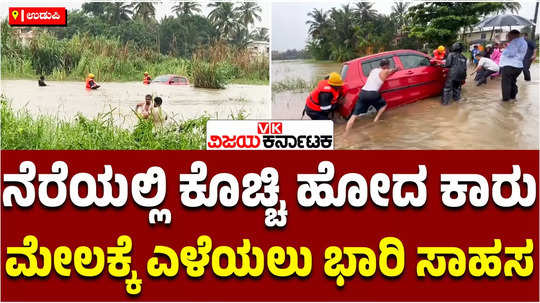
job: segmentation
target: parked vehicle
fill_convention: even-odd
[[[439,63],[423,53],[412,50],[395,50],[362,57],[344,63],[341,73],[344,83],[345,98],[339,109],[340,114],[348,120],[356,103],[359,92],[365,83],[371,70],[378,67],[382,59],[388,59],[392,68],[397,67],[401,69],[389,76],[381,88],[380,92],[382,96],[386,101],[389,109],[398,106],[410,103],[433,96],[440,95],[446,78],[447,69],[442,68]]]
[[[157,83],[169,85],[189,85],[189,81],[187,77],[169,74],[167,75],[161,75],[152,80],[152,83]]]

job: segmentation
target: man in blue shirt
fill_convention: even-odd
[[[537,53],[536,49],[537,47],[534,41],[532,40],[527,39],[527,34],[523,35],[528,46],[527,52],[524,59],[523,64],[523,70],[524,80],[527,81],[531,81],[530,68],[531,64],[536,60],[536,53]]]
[[[527,42],[520,36],[520,32],[517,30],[512,30],[507,35],[508,44],[503,52],[499,63],[501,76],[502,76],[501,84],[502,92],[502,100],[504,101],[515,100],[518,92],[518,88],[516,84],[517,78],[521,73],[523,69],[523,61],[527,52]]]

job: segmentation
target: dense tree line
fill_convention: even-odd
[[[450,45],[458,39],[458,31],[463,28],[469,28],[490,14],[519,10],[520,6],[518,2],[422,2],[417,4],[404,2],[395,2],[389,15],[380,14],[373,8],[373,4],[368,2],[360,2],[353,4],[346,4],[327,11],[320,9],[314,9],[308,14],[309,38],[307,49],[315,59],[340,61],[344,61],[365,55],[389,50],[406,48],[426,51],[438,45]]]
[[[305,59],[309,59],[311,58],[311,54],[306,50],[299,50],[293,49],[291,50],[287,50],[283,52],[276,51],[272,51],[272,52],[271,56],[272,60],[284,60]]]
[[[148,2],[89,2],[82,5],[81,9],[68,12],[68,27],[50,29],[59,39],[70,38],[77,34],[86,33],[96,36],[117,37],[123,42],[133,41],[138,48],[147,49],[153,49],[161,53],[181,57],[190,57],[196,49],[219,40],[225,41],[238,48],[245,48],[251,40],[269,40],[268,28],[255,28],[254,23],[261,20],[262,7],[252,2],[239,3],[221,2],[209,3],[210,13],[206,16],[202,15],[202,5],[197,2],[179,2],[173,6],[171,14],[158,21],[156,17],[156,5],[161,5]]]

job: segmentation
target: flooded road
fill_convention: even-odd
[[[163,110],[176,121],[195,118],[207,113],[213,118],[230,119],[232,115],[238,115],[241,111],[250,119],[265,119],[270,118],[269,86],[251,85],[229,85],[226,89],[216,90],[195,88],[191,86],[171,86],[159,84],[144,85],[139,82],[120,82],[100,83],[101,88],[94,90],[86,90],[83,82],[53,81],[47,81],[48,87],[38,87],[36,80],[1,80],[2,92],[11,102],[14,109],[25,109],[34,114],[43,114],[56,116],[62,119],[72,119],[79,113],[91,118],[101,113],[107,113],[114,109],[113,114],[116,123],[121,126],[130,127],[136,123],[137,119],[130,109],[134,109],[137,103],[143,102],[146,94],[163,97]]]
[[[489,80],[487,85],[476,87],[472,77],[468,78],[462,92],[463,100],[446,106],[440,105],[440,97],[433,97],[386,111],[379,122],[373,123],[373,114],[359,117],[347,139],[343,135],[345,128],[345,120],[340,117],[335,120],[335,149],[539,149],[539,64],[531,66],[532,82],[524,82],[522,74],[518,79],[519,91],[516,102],[501,102],[500,79]],[[319,78],[333,71],[339,72],[341,65],[325,63],[321,64],[302,61],[278,61],[272,63],[272,79],[286,79],[281,73],[286,69],[296,71],[295,76],[302,77],[306,81]],[[285,91],[272,94],[272,119],[300,119],[308,91]]]

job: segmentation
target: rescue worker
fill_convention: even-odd
[[[152,80],[151,77],[150,77],[148,72],[146,72],[144,73],[143,84],[150,84]]]
[[[445,59],[446,55],[445,47],[441,45],[438,48],[433,51],[433,58],[439,61],[443,61]]]
[[[317,87],[310,93],[306,100],[306,105],[304,111],[312,120],[330,120],[329,114],[337,107],[337,103],[342,93],[343,81],[340,75],[334,72],[328,76],[328,79],[322,80],[318,83]]]
[[[95,75],[91,73],[89,73],[86,79],[86,88],[89,89],[96,89],[100,87],[101,86],[97,84],[94,79],[95,77]]]
[[[462,55],[463,47],[462,43],[456,42],[452,46],[450,53],[447,57],[443,66],[444,68],[448,68],[447,78],[443,89],[442,100],[442,104],[445,105],[449,104],[451,97],[455,101],[459,101],[461,98],[461,87],[467,75],[467,59]]]

